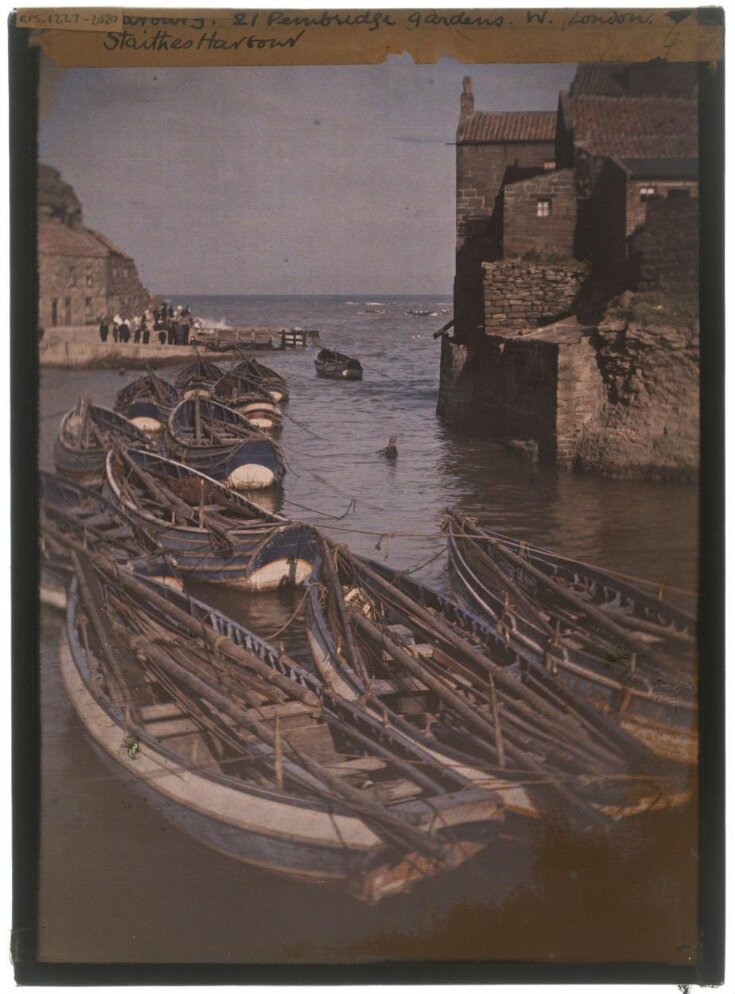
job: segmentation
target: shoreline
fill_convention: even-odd
[[[86,326],[54,329],[40,340],[38,346],[38,359],[40,367],[81,370],[104,369],[131,369],[160,368],[205,356],[209,358],[226,360],[253,353],[281,351],[281,336],[284,331],[293,334],[293,329],[269,327],[249,328],[250,342],[241,340],[236,348],[226,347],[221,350],[208,349],[203,345],[171,345],[158,342],[140,343],[100,342],[97,327]],[[300,348],[307,347],[305,343],[291,347]],[[278,347],[273,347],[273,340],[278,340]]]

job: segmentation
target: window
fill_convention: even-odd
[[[639,191],[640,201],[643,202],[656,198],[656,190],[655,186],[642,186]]]
[[[90,288],[93,284],[93,277],[92,272],[91,270],[87,270],[86,275],[86,286]]]
[[[87,296],[85,299],[85,314],[88,318],[92,311],[92,297]]]
[[[77,281],[76,268],[72,266],[69,271],[69,284],[71,288],[76,287]]]
[[[689,188],[672,188],[667,191],[667,197],[671,199],[684,199],[690,197],[691,191]]]
[[[553,171],[556,165],[555,160],[544,160],[543,167],[544,171]]]
[[[552,202],[551,198],[538,198],[536,206],[536,217],[549,217],[552,213]]]

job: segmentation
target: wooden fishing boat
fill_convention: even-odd
[[[181,402],[170,414],[167,429],[167,451],[170,456],[238,490],[261,490],[281,483],[285,472],[285,464],[280,448],[237,411],[213,400],[196,397]]]
[[[203,358],[199,358],[195,361],[188,364],[180,370],[175,379],[175,384],[179,391],[180,400],[195,396],[208,397],[212,396],[213,386],[222,375],[222,370],[214,363]]]
[[[563,807],[563,817],[586,826],[683,803],[690,798],[691,785],[687,769],[659,758],[609,715],[604,715],[553,678],[533,654],[508,639],[496,626],[395,570],[323,545],[315,561],[307,604],[307,632],[315,665],[329,687],[347,699],[373,702],[388,724],[409,725],[425,747],[453,759],[470,775],[487,778],[487,765],[494,769],[506,797],[506,809],[521,816],[539,817],[548,806]]]
[[[60,665],[65,691],[97,756],[166,819],[223,855],[305,882],[348,886],[354,896],[373,901],[409,889],[419,879],[453,869],[491,841],[503,816],[502,799],[493,791],[471,786],[460,773],[437,763],[416,745],[382,733],[381,723],[356,706],[331,697],[310,672],[213,608],[183,593],[145,581],[101,558],[78,555],[67,615],[68,648],[61,646]]]
[[[362,367],[359,361],[344,354],[327,349],[321,349],[315,358],[315,367],[318,375],[323,377],[342,380],[362,380]]]
[[[44,604],[62,609],[66,607],[66,594],[72,574],[71,552],[73,548],[101,552],[109,559],[124,563],[132,563],[139,573],[181,587],[181,578],[174,560],[163,553],[160,547],[146,531],[138,527],[133,520],[98,492],[56,475],[42,471],[39,473],[41,562],[41,599]]]
[[[191,467],[148,451],[118,448],[109,452],[106,469],[106,493],[138,523],[147,529],[164,550],[174,556],[182,573],[210,583],[233,585],[243,590],[258,591],[303,583],[310,575],[314,552],[315,533],[311,527],[268,512],[242,495]]]
[[[178,402],[178,390],[171,384],[151,372],[149,375],[135,379],[118,392],[114,406],[115,411],[122,414],[142,430],[152,435],[158,435],[164,428],[169,414]]]
[[[267,391],[256,384],[248,377],[242,376],[233,371],[225,374],[213,386],[212,397],[220,403],[230,407],[245,417],[261,430],[274,434],[282,428],[282,416],[280,410]]]
[[[62,419],[54,446],[54,461],[57,472],[77,482],[93,487],[101,485],[104,477],[106,455],[111,446],[118,443],[145,448],[152,446],[147,434],[122,415],[94,404],[84,397]]]
[[[252,380],[253,384],[267,392],[275,403],[286,403],[289,399],[289,393],[287,383],[283,376],[254,358],[247,357],[233,368],[232,372],[242,377]]]
[[[600,568],[560,556],[510,538],[478,523],[476,518],[454,510],[446,515],[450,567],[455,581],[465,599],[537,656],[559,681],[594,702],[599,709],[618,718],[621,725],[659,755],[694,765],[698,759],[695,618]]]

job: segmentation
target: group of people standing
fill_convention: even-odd
[[[132,340],[134,344],[150,344],[151,335],[157,336],[160,345],[188,345],[192,325],[191,312],[188,306],[174,306],[164,302],[157,307],[147,309],[141,316],[123,317],[117,312],[113,317],[103,316],[99,326],[99,335],[102,343],[106,343],[111,335],[113,342],[128,343]]]

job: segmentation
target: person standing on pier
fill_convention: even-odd
[[[150,340],[150,331],[147,323],[143,321],[142,328],[142,344],[148,345]]]
[[[99,333],[100,339],[102,343],[106,343],[109,333],[109,326],[107,316],[102,316],[99,327]]]

